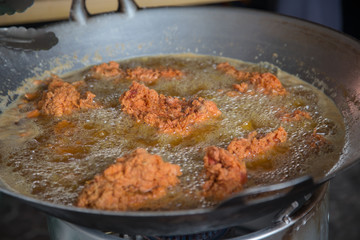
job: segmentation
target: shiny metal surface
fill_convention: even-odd
[[[285,214],[281,215],[281,221],[274,222],[274,219],[267,219],[266,227],[259,229],[247,234],[242,231],[238,231],[236,227],[227,230],[221,238],[224,240],[280,240],[284,239],[293,240],[327,240],[329,231],[329,211],[328,184],[324,184],[321,188],[314,192],[313,196],[307,200],[307,204],[302,207],[292,216]],[[106,240],[110,239],[127,240],[144,240],[148,238],[138,235],[132,236],[114,233],[108,234],[95,229],[91,229],[75,225],[50,216],[48,218],[48,226],[51,240],[71,239]],[[197,239],[186,236],[174,236],[169,239]],[[150,239],[164,239],[153,235]],[[291,205],[283,211],[287,213],[286,209],[292,209]],[[252,229],[257,229],[254,225]],[[252,227],[246,226],[250,229]]]

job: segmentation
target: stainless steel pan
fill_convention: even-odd
[[[122,1],[123,12],[97,16],[89,18],[80,1],[75,1],[73,7],[73,21],[58,23],[44,28],[44,30],[54,32],[59,40],[57,45],[46,51],[19,51],[0,47],[0,92],[4,97],[0,103],[5,105],[12,101],[14,96],[8,96],[8,91],[17,89],[25,78],[40,77],[44,71],[60,74],[82,68],[87,65],[139,56],[189,52],[193,53],[229,57],[251,62],[265,61],[273,64],[288,72],[296,75],[320,88],[333,99],[345,118],[346,128],[346,144],[338,163],[324,178],[316,179],[307,176],[276,187],[290,187],[285,194],[277,194],[255,201],[247,200],[243,193],[225,202],[215,208],[160,212],[112,212],[63,206],[26,197],[7,188],[5,182],[0,181],[0,191],[26,202],[47,213],[77,224],[100,229],[136,234],[157,235],[192,233],[223,228],[239,224],[276,211],[308,193],[357,161],[360,156],[358,149],[360,137],[360,43],[352,38],[322,26],[296,19],[264,12],[245,9],[214,6],[210,7],[163,8],[138,10],[131,1]]]

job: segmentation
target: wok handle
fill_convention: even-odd
[[[184,6],[189,5],[199,5],[215,3],[220,3],[234,1],[232,0],[169,0],[165,1],[161,0],[118,0],[118,7],[117,12],[121,12],[123,14],[128,17],[133,17],[135,13],[139,8],[158,7]],[[86,7],[86,0],[72,0],[72,3],[70,11],[70,20],[77,22],[82,25],[85,25],[87,21],[91,16],[89,12]],[[245,1],[241,0],[239,1]]]
[[[80,24],[81,25],[86,25],[87,22],[91,15],[87,9],[86,6],[85,1],[87,0],[72,0],[72,3],[70,11],[70,20],[74,21]],[[117,11],[122,13],[123,14],[128,17],[133,17],[138,9],[138,8],[135,3],[131,0],[118,0],[118,7]]]
[[[70,12],[70,20],[74,21],[80,24],[81,25],[85,25],[90,15],[86,9],[85,0],[72,0],[72,2]]]

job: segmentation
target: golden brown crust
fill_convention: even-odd
[[[160,70],[160,73],[161,77],[166,78],[179,78],[183,76],[185,74],[181,71],[176,69],[168,68],[166,69]]]
[[[150,154],[144,149],[138,149],[129,154],[117,159],[115,164],[111,165],[101,174],[96,175],[94,179],[86,183],[85,187],[80,194],[78,199],[77,206],[91,208],[107,210],[137,210],[141,209],[144,203],[149,200],[155,200],[165,196],[169,187],[174,186],[179,183],[178,175],[181,176],[180,166],[164,162],[160,156]]]
[[[140,66],[133,69],[127,69],[126,71],[127,75],[126,78],[132,80],[140,81],[142,82],[151,83],[155,81],[159,78],[160,78],[160,72],[156,70],[144,68]]]
[[[291,113],[287,113],[281,116],[281,121],[286,122],[299,121],[303,119],[312,119],[311,115],[308,112],[299,110],[295,110],[295,111]]]
[[[217,69],[233,77],[242,82],[247,81],[259,92],[269,95],[283,95],[288,94],[286,90],[282,85],[279,79],[274,75],[270,73],[246,72],[238,70],[227,62],[217,64]],[[237,90],[243,93],[247,90],[248,86],[247,85],[235,84],[233,87]]]
[[[137,67],[133,69],[127,69],[126,71],[127,75],[126,78],[131,80],[144,82],[145,83],[152,83],[156,81],[160,78],[167,78],[169,79],[174,78],[178,78],[184,75],[181,71],[170,68],[161,70],[155,69],[151,69],[138,66],[139,67]]]
[[[271,73],[261,73],[263,74],[258,73],[254,73],[250,78],[249,81],[255,86],[257,90],[265,94],[270,95],[284,95],[288,93],[282,85],[280,81],[276,76]]]
[[[253,157],[258,154],[263,153],[271,149],[277,144],[287,141],[287,133],[284,128],[280,127],[278,129],[265,135],[264,137],[260,138],[256,138],[257,132],[255,131],[249,134],[248,138],[235,139],[229,144],[228,149],[229,152],[234,154],[240,159],[249,158]]]
[[[119,63],[112,61],[108,63],[103,63],[92,67],[90,71],[91,71],[93,77],[97,78],[106,77],[111,78],[116,77],[125,78],[130,80],[143,82],[148,84],[156,81],[160,78],[165,78],[169,79],[174,78],[179,78],[184,75],[182,71],[170,68],[164,69],[153,69],[141,67],[139,66],[135,68],[129,68],[125,70],[121,70]]]
[[[243,83],[238,84],[234,84],[233,87],[233,88],[242,93],[245,93],[248,89],[248,84],[243,82]]]
[[[154,90],[148,88],[134,81],[129,90],[122,95],[119,100],[122,105],[122,110],[128,114],[134,117],[137,121],[144,122],[154,127],[158,128],[161,132],[165,133],[187,135],[190,131],[192,126],[196,123],[203,122],[211,118],[219,116],[221,113],[214,102],[206,100],[202,98],[198,98],[186,101],[186,100],[168,96],[160,95]]]
[[[115,77],[119,76],[120,77],[125,75],[125,72],[121,69],[119,67],[119,63],[112,61],[111,61],[107,63],[103,63],[92,67],[91,70],[94,76],[97,77]]]
[[[217,64],[216,69],[221,71],[237,79],[242,80],[246,79],[251,77],[251,73],[237,70],[236,68],[231,65],[227,62],[222,62],[224,63]]]
[[[93,101],[95,94],[87,91],[83,99],[80,94],[72,84],[65,82],[56,76],[54,76],[48,85],[48,90],[43,92],[41,100],[37,104],[37,108],[40,110],[41,114],[55,116],[59,117],[59,116],[71,114],[73,111],[81,109],[95,108],[99,106]]]
[[[206,173],[206,180],[203,186],[204,196],[213,198],[217,200],[221,200],[230,195],[239,191],[243,190],[243,184],[247,181],[246,168],[244,161],[239,159],[234,155],[224,149],[213,146],[206,148],[206,153],[204,159],[204,166]]]

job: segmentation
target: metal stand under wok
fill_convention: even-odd
[[[228,240],[232,239],[243,240],[271,240],[290,239],[295,240],[299,239],[316,240],[324,240],[328,239],[329,209],[328,188],[328,184],[325,184],[315,191],[301,207],[297,209],[298,204],[297,200],[289,206],[283,209],[280,213],[267,215],[254,221],[230,228],[213,231],[196,233],[195,234],[179,236],[153,236],[131,235],[124,233],[103,232],[98,230],[79,226],[51,216],[48,217],[48,226],[51,240],[70,239],[78,239],[99,240],[103,239],[122,240],[177,240],[183,239],[190,240],[194,239],[205,240],[224,239]]]

